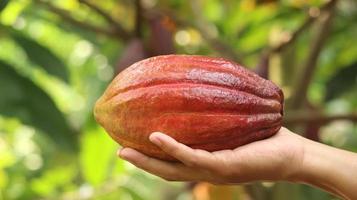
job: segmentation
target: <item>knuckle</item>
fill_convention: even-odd
[[[214,185],[230,185],[236,182],[234,180],[232,177],[227,178],[221,177],[213,177],[215,178],[211,178],[208,180],[206,181]]]
[[[189,167],[196,168],[200,166],[198,162],[197,156],[194,154],[194,155],[189,157],[185,160],[185,164]]]
[[[230,167],[224,160],[221,160],[220,165],[218,166],[215,165],[215,166],[211,168],[211,172],[215,174],[225,180],[229,180],[230,179],[234,176],[236,168],[235,170]]]
[[[141,159],[134,162],[133,164],[138,167],[145,170],[149,170],[149,166],[148,163],[150,163],[150,158],[146,157],[145,157],[141,158]]]
[[[174,154],[178,152],[179,150],[179,148],[175,145],[168,145],[170,146],[165,146],[165,149],[164,149],[167,153],[172,154]]]
[[[139,162],[142,163],[149,163],[152,159],[150,157],[146,156],[142,156]]]
[[[176,173],[175,172],[170,170],[171,171],[167,171],[162,175],[165,177],[175,177],[176,175]]]
[[[214,169],[214,173],[216,174],[223,179],[228,180],[232,178],[233,174],[231,170],[227,169],[222,170],[220,169]]]

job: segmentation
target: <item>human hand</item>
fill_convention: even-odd
[[[170,181],[205,181],[218,184],[230,184],[266,180],[274,181],[281,180],[287,180],[294,176],[300,169],[303,160],[304,152],[303,146],[304,141],[302,137],[291,132],[285,128],[281,128],[277,134],[267,139],[258,141],[244,145],[232,150],[225,150],[213,152],[191,148],[162,133],[152,133],[148,139],[168,154],[181,162],[171,162],[159,160],[145,155],[131,148],[124,148],[118,151],[118,155],[138,167],[150,173]]]

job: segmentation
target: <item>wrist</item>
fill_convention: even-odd
[[[319,157],[316,153],[315,149],[312,145],[310,140],[307,139],[302,137],[301,139],[302,141],[302,153],[299,164],[287,179],[288,180],[286,181],[307,183],[309,180],[311,176],[309,175],[314,174],[316,174],[314,172],[316,168],[317,167],[312,167],[314,166],[322,164],[321,160],[317,160],[314,158],[319,158]]]
[[[348,192],[355,191],[351,188],[357,186],[350,183],[351,176],[356,169],[356,165],[351,165],[351,162],[356,162],[357,157],[356,154],[341,150],[316,142],[303,138],[304,142],[303,143],[303,158],[300,166],[298,170],[293,175],[289,177],[288,181],[304,183],[310,185],[323,189],[341,197],[345,199],[350,199]]]

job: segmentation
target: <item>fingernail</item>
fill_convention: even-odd
[[[117,153],[120,158],[125,159],[126,159],[126,155],[125,151],[126,153],[125,149],[127,148],[122,148],[120,149],[119,149]]]
[[[149,137],[149,140],[153,143],[158,146],[161,146],[162,143],[159,137],[158,138],[158,134],[162,134],[158,132],[156,132],[152,133]]]

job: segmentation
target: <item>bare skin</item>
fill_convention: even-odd
[[[211,152],[191,148],[162,133],[156,132],[150,135],[150,140],[164,151],[182,162],[176,163],[164,161],[149,157],[131,148],[124,148],[118,151],[118,155],[138,167],[150,173],[169,181],[204,181],[216,184],[235,184],[266,180],[273,181],[289,181],[309,184],[323,189],[329,192],[345,199],[357,199],[357,154],[335,148],[309,140],[291,132],[285,128],[281,128],[277,134],[270,138],[245,145],[232,150],[226,150]]]

